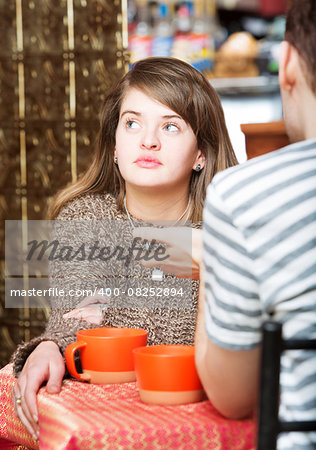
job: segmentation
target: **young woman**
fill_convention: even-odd
[[[136,63],[106,98],[101,113],[101,125],[95,154],[91,165],[80,180],[57,195],[52,210],[52,218],[71,221],[85,220],[116,220],[130,223],[132,228],[159,220],[168,220],[173,226],[184,225],[189,219],[196,228],[200,227],[206,190],[215,173],[235,164],[236,160],[228,135],[219,98],[203,75],[184,62],[171,58],[149,58]],[[78,309],[72,313],[73,306],[63,298],[57,308],[53,308],[45,331],[43,335],[19,346],[13,357],[14,372],[18,379],[13,390],[16,413],[24,425],[35,437],[38,431],[36,397],[39,388],[46,380],[48,392],[59,392],[65,371],[64,361],[62,355],[67,345],[74,340],[76,331],[93,326],[96,322],[103,326],[122,326],[148,329],[148,344],[160,343],[193,344],[197,305],[198,281],[194,281],[191,307],[177,308],[160,307],[154,308],[106,308],[98,321],[89,319],[89,314],[78,315]],[[79,265],[69,273],[60,265],[55,266],[53,283],[61,278],[68,288],[72,278],[81,279],[84,275]]]

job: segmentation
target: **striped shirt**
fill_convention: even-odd
[[[271,316],[283,324],[283,338],[316,338],[316,138],[291,145],[222,172],[217,175],[208,189],[204,215],[204,250],[206,305],[206,330],[211,341],[224,348],[234,350],[244,350],[256,347],[261,341],[261,326],[263,321]],[[285,420],[316,420],[316,351],[292,351],[284,354],[281,363],[281,395],[280,416]],[[279,435],[278,449],[316,449],[316,433],[289,433]]]

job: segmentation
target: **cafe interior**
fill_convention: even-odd
[[[1,254],[0,301],[0,366],[2,374],[0,401],[0,448],[81,449],[238,449],[243,450],[257,448],[258,414],[244,420],[230,420],[221,416],[204,396],[179,406],[150,404],[147,396],[141,402],[135,383],[101,384],[97,381],[88,385],[75,379],[88,380],[77,372],[74,362],[67,368],[74,378],[65,380],[61,396],[50,396],[43,390],[39,401],[40,423],[40,439],[35,441],[14,415],[10,394],[14,382],[9,359],[19,343],[29,341],[43,332],[50,312],[48,304],[31,307],[27,296],[19,307],[7,307],[6,300],[5,232],[8,221],[36,221],[45,219],[51,198],[64,186],[76,181],[89,164],[99,124],[100,107],[108,91],[137,60],[152,56],[170,56],[186,61],[204,74],[221,99],[230,138],[239,163],[287,145],[289,141],[282,118],[282,108],[278,78],[278,56],[285,28],[285,12],[291,0],[10,0],[0,3],[0,18],[2,34],[0,53],[0,158],[1,164],[0,187],[0,250]],[[26,269],[20,277],[21,286],[28,287],[29,275]],[[277,394],[267,386],[265,397]],[[259,444],[258,449],[273,449],[267,444]],[[268,404],[265,414],[269,416],[273,408]],[[20,240],[26,245],[22,226]],[[78,346],[68,352],[71,359]]]

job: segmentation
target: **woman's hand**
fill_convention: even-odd
[[[63,378],[65,371],[65,366],[63,358],[57,345],[51,341],[45,341],[40,343],[28,357],[22,370],[12,390],[12,397],[14,405],[15,413],[27,430],[37,441],[39,433],[38,418],[38,413],[36,396],[43,382],[47,381],[46,391],[53,394],[60,392]]]
[[[165,246],[168,257],[162,261],[158,261],[154,258],[149,260],[140,259],[140,263],[146,267],[151,268],[158,266],[166,273],[171,273],[180,278],[186,278],[199,279],[200,266],[202,262],[202,230],[192,229],[185,227],[156,228],[148,227],[138,227],[133,230],[133,238],[139,237],[150,242],[155,241],[160,242]],[[187,233],[192,233],[189,237]]]
[[[109,302],[109,298],[98,293],[95,295],[87,297],[79,303],[75,309],[63,315],[63,319],[75,318],[83,320],[93,324],[101,324],[103,317],[103,311],[106,307]]]

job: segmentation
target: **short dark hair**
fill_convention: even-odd
[[[303,65],[303,69],[305,73],[306,79],[312,90],[316,93],[316,0],[291,0],[289,10],[288,8],[285,36],[285,40],[289,42],[299,53],[302,59]]]

